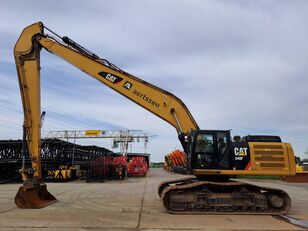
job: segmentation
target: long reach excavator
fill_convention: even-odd
[[[46,27],[40,21],[25,28],[22,32],[14,48],[14,54],[18,76],[24,114],[24,139],[27,144],[33,168],[26,169],[24,166],[20,171],[24,183],[19,189],[15,198],[15,202],[19,208],[41,208],[58,201],[48,190],[42,179],[41,158],[40,150],[41,134],[40,70],[40,52],[42,48],[53,54],[58,56],[97,80],[164,120],[175,128],[179,139],[187,156],[187,171],[194,176],[182,179],[160,183],[158,193],[167,211],[171,213],[202,214],[283,214],[288,212],[291,206],[291,200],[287,193],[279,189],[258,186],[229,179],[233,176],[244,175],[263,175],[284,176],[295,175],[295,160],[292,145],[282,142],[279,136],[251,135],[243,137],[236,136],[232,139],[229,130],[200,130],[189,110],[181,100],[172,94],[126,72],[107,60],[100,57],[78,44],[66,36],[62,37]]]

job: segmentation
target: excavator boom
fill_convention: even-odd
[[[49,196],[43,196],[48,194],[46,187],[42,182],[41,157],[40,153],[41,129],[40,119],[41,113],[40,90],[40,52],[42,48],[60,57],[107,86],[164,120],[173,126],[179,134],[183,134],[192,129],[198,129],[198,126],[184,103],[174,95],[130,74],[125,72],[105,59],[100,58],[94,54],[67,37],[60,37],[47,28],[40,21],[25,28],[21,34],[14,48],[14,54],[20,87],[21,96],[24,114],[24,125],[26,132],[26,138],[31,159],[32,165],[32,172],[23,169],[19,170],[26,185],[17,193],[16,201],[24,201],[24,198],[34,198],[32,204],[45,198],[49,198],[51,203],[56,199]],[[44,29],[49,31],[54,34],[54,38],[44,33]],[[31,196],[20,196],[24,192],[31,192]],[[21,203],[17,203],[19,207],[23,207]],[[41,192],[33,196],[37,191]],[[32,207],[41,207],[35,205]],[[33,177],[29,177],[32,173]]]

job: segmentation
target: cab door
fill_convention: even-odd
[[[212,133],[201,133],[196,136],[195,141],[194,149],[193,154],[194,152],[193,159],[193,168],[210,169],[215,169],[217,165],[218,164],[217,159],[215,144],[214,134]]]
[[[217,131],[215,138],[217,143],[217,148],[218,164],[218,168],[221,169],[232,169],[232,157],[230,151],[230,142],[231,144],[230,132],[228,131]]]
[[[230,135],[229,131],[203,131],[196,135],[195,138],[193,153],[192,157],[192,167],[195,169],[199,168],[202,169],[230,169],[230,163],[229,159],[230,159],[229,151],[230,139]]]

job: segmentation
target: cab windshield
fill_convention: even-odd
[[[207,134],[199,134],[197,137],[195,151],[197,153],[212,153],[213,151],[213,135]]]

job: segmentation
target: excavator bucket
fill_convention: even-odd
[[[45,184],[39,184],[41,185],[29,186],[21,186],[18,191],[15,197],[15,203],[19,208],[26,209],[37,209],[45,207],[53,203],[57,202],[57,200],[52,194],[47,191],[47,188]]]

